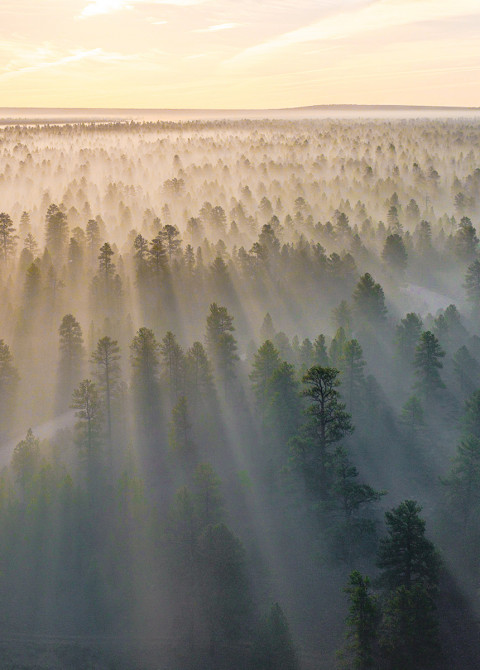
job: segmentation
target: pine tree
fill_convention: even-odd
[[[302,394],[310,400],[306,413],[309,418],[291,442],[293,460],[304,474],[308,491],[321,499],[325,499],[327,495],[327,466],[331,457],[330,450],[331,446],[338,442],[345,436],[353,432],[350,416],[345,410],[345,405],[340,402],[340,395],[337,389],[340,383],[338,378],[339,372],[333,368],[324,368],[314,365],[303,378],[303,382],[307,387]]]
[[[260,623],[254,642],[252,656],[252,670],[297,670],[299,666],[297,656],[290,631],[287,619],[282,609],[278,603],[274,603],[269,612]]]
[[[366,364],[363,358],[363,351],[358,341],[354,339],[345,343],[342,354],[340,358],[340,365],[342,372],[342,383],[346,392],[345,394],[348,400],[347,405],[351,413],[361,401],[362,395],[362,389],[365,383],[363,370]]]
[[[176,403],[179,397],[184,393],[185,383],[185,358],[183,350],[177,342],[174,334],[169,330],[163,339],[160,347],[160,351],[164,373],[170,393],[170,398],[172,403]]]
[[[98,475],[100,464],[100,450],[102,439],[102,411],[101,404],[95,384],[90,379],[84,379],[73,392],[71,407],[76,410],[75,416],[78,418],[75,428],[76,434],[76,442],[82,458],[86,464],[87,481],[92,484]]]
[[[398,234],[393,234],[386,237],[384,248],[382,252],[382,258],[388,267],[401,276],[404,274],[407,266],[408,256],[402,237]]]
[[[213,375],[211,365],[204,347],[201,343],[197,341],[187,350],[185,361],[186,389],[188,395],[192,403],[196,405],[200,399],[208,400],[214,393]]]
[[[328,367],[330,362],[329,361],[325,340],[325,336],[321,333],[315,340],[313,344],[314,350],[313,357],[314,355],[314,364],[323,367]]]
[[[438,555],[432,542],[425,537],[425,521],[419,516],[422,509],[414,500],[405,500],[398,507],[386,512],[385,517],[388,530],[387,536],[380,541],[377,565],[382,569],[382,581],[390,589],[401,587],[409,589],[416,585],[424,587],[428,593],[434,594],[437,589],[440,563]]]
[[[59,328],[60,344],[60,358],[58,372],[58,383],[59,403],[61,407],[66,407],[66,401],[71,395],[75,386],[79,383],[82,375],[84,359],[84,352],[82,330],[79,323],[72,314],[67,314],[63,318]]]
[[[413,395],[405,402],[402,408],[401,416],[401,420],[407,429],[409,442],[414,445],[416,438],[419,428],[425,424],[424,419],[424,412],[420,401],[417,396]]]
[[[110,452],[112,448],[112,404],[114,399],[118,394],[120,390],[121,376],[121,371],[119,362],[121,358],[118,342],[107,336],[102,338],[98,341],[97,346],[91,357],[91,361],[93,368],[93,373],[97,382],[98,390],[104,404],[107,423],[107,439]]]
[[[40,464],[40,443],[39,439],[35,437],[30,427],[27,432],[26,437],[15,446],[11,462],[11,466],[17,481],[24,491],[32,480],[38,469]]]
[[[90,255],[90,262],[93,267],[95,260],[95,255],[101,240],[99,224],[95,219],[89,219],[86,226],[85,234]]]
[[[170,448],[188,470],[192,467],[195,455],[195,446],[191,434],[192,425],[189,419],[188,406],[186,397],[183,395],[179,397],[177,404],[173,407],[169,435],[169,444]]]
[[[364,324],[373,324],[380,325],[385,322],[387,311],[383,289],[379,283],[376,283],[370,274],[366,273],[360,279],[357,284],[352,297],[353,301],[353,308],[355,315],[360,322]]]
[[[464,345],[458,349],[453,358],[453,366],[455,375],[458,381],[461,393],[465,396],[471,395],[480,384],[480,365],[476,359],[472,357],[467,347]]]
[[[0,215],[0,245],[2,260],[6,263],[15,254],[16,242],[18,238],[15,234],[15,229],[11,217],[3,211]]]
[[[472,307],[472,314],[476,320],[480,317],[480,260],[476,260],[471,264],[469,265],[466,273],[464,286],[466,290],[468,300]]]
[[[214,469],[210,463],[202,463],[197,466],[194,476],[194,493],[196,513],[202,528],[222,522],[224,517],[224,499],[221,490],[221,482]]]
[[[160,346],[156,339],[152,330],[142,327],[138,331],[134,338],[130,347],[131,353],[132,377],[132,387],[134,399],[139,420],[140,431],[144,440],[151,441],[155,435],[157,426],[160,388],[159,379],[159,352]]]
[[[249,376],[252,383],[252,388],[254,392],[260,416],[263,421],[268,402],[267,389],[273,374],[280,364],[280,357],[278,352],[270,340],[266,340],[262,346],[258,350],[254,357],[254,361],[252,367],[252,371]]]
[[[425,521],[420,518],[421,507],[414,501],[406,500],[385,515],[388,529],[388,536],[381,540],[378,558],[378,566],[382,569],[381,580],[388,589],[383,614],[380,647],[392,670],[402,670],[413,667],[421,669],[434,665],[437,659],[439,649],[438,626],[435,604],[435,596],[438,588],[440,560],[432,542],[425,537]]]
[[[450,471],[446,478],[441,481],[447,488],[447,494],[450,506],[458,512],[462,520],[464,533],[466,531],[471,518],[477,519],[480,511],[480,439],[468,433],[457,447],[457,453],[453,459]]]
[[[337,556],[351,565],[357,556],[370,553],[375,543],[376,527],[372,514],[371,506],[387,493],[383,491],[377,491],[367,484],[358,483],[359,472],[351,462],[345,449],[341,446],[337,446],[333,455],[331,467],[332,471],[331,500],[332,511],[341,514],[341,521],[334,528],[335,540]]]
[[[480,440],[480,390],[476,390],[465,403],[465,411],[461,421],[464,434],[471,434]]]
[[[343,353],[344,347],[347,340],[346,339],[345,331],[343,327],[339,327],[330,345],[328,356],[332,366],[340,369],[341,365],[341,360]]]
[[[444,368],[440,361],[445,355],[435,335],[430,331],[424,331],[421,336],[419,343],[416,348],[414,366],[417,379],[415,386],[424,397],[429,398],[434,393],[440,389],[446,388],[439,375],[439,369]]]
[[[396,328],[396,335],[395,340],[396,350],[396,354],[403,369],[413,366],[415,351],[421,335],[423,323],[421,317],[414,313],[407,313]]]
[[[229,315],[226,307],[219,306],[215,303],[210,304],[210,312],[207,318],[206,338],[207,348],[216,369],[218,375],[223,384],[224,388],[228,388],[235,374],[235,363],[238,359],[236,341],[232,333],[235,330],[233,326],[233,317]]]
[[[68,228],[67,217],[61,206],[63,205],[58,206],[52,203],[48,208],[46,216],[46,246],[52,258],[55,262],[62,261],[67,248],[68,238]]]
[[[476,234],[476,230],[468,217],[464,216],[461,219],[460,223],[454,238],[455,247],[455,251],[458,259],[462,262],[472,263],[476,258],[479,240]]]
[[[267,312],[264,318],[260,331],[260,337],[263,342],[267,340],[272,341],[275,335],[275,331],[271,315]]]
[[[380,610],[376,597],[370,593],[370,581],[367,576],[363,577],[360,572],[355,570],[350,574],[348,584],[343,590],[349,597],[350,602],[349,613],[346,619],[347,629],[346,637],[347,641],[345,650],[340,653],[341,657],[349,662],[347,666],[360,670],[368,670],[375,667],[375,648],[378,637],[378,629]]]

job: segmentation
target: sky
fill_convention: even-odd
[[[265,109],[327,104],[378,104],[480,106],[480,0],[0,0],[0,106],[5,107],[100,107],[192,109]]]

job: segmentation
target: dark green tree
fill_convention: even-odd
[[[245,552],[241,543],[224,523],[214,525],[207,525],[199,537],[198,544],[199,566],[199,593],[202,615],[208,631],[208,643],[211,662],[215,664],[218,644],[222,641],[232,641],[241,639],[248,627],[250,605],[245,565]]]
[[[352,311],[346,300],[342,300],[338,306],[332,310],[332,318],[336,328],[343,328],[344,332],[350,334],[352,327]]]
[[[91,361],[93,368],[93,373],[96,380],[98,391],[104,405],[107,424],[107,440],[110,452],[112,448],[112,407],[114,399],[117,398],[120,392],[121,378],[120,357],[120,349],[117,341],[107,336],[102,338],[98,341],[97,346],[91,357]]]
[[[223,384],[224,388],[228,388],[235,375],[235,362],[239,359],[236,353],[237,349],[237,343],[232,333],[235,330],[233,324],[233,317],[229,315],[226,307],[219,306],[215,303],[210,304],[210,312],[207,317],[206,332],[206,339],[207,349],[215,367],[218,376]]]
[[[134,338],[130,347],[131,353],[132,377],[132,389],[138,417],[140,431],[144,440],[150,441],[155,434],[158,421],[158,414],[160,387],[159,378],[159,353],[160,347],[152,330],[142,326],[138,331]]]
[[[83,338],[81,326],[72,314],[67,314],[63,318],[59,328],[60,344],[60,358],[58,372],[58,382],[59,406],[65,408],[67,400],[80,380],[83,372],[84,356]]]
[[[327,471],[331,456],[330,451],[331,447],[353,431],[350,415],[345,411],[345,405],[340,402],[340,395],[336,388],[340,385],[338,369],[330,368],[324,368],[314,365],[303,378],[303,382],[307,387],[301,394],[309,399],[310,403],[306,411],[308,419],[291,442],[293,460],[303,473],[306,481],[307,489],[315,496],[323,499],[327,498],[328,488]]]
[[[349,613],[346,619],[347,628],[345,649],[340,653],[341,658],[347,662],[349,667],[359,670],[368,670],[375,667],[375,648],[378,638],[378,630],[380,610],[376,596],[370,593],[370,581],[367,576],[363,577],[356,569],[350,574],[348,584],[343,590],[349,597],[350,604]]]
[[[465,411],[461,421],[464,434],[471,434],[480,440],[480,389],[475,391],[465,403]]]
[[[15,253],[17,236],[15,234],[15,229],[11,217],[3,211],[0,215],[0,243],[1,255],[4,262],[7,262]]]
[[[322,367],[329,367],[329,360],[327,351],[326,347],[325,336],[321,333],[315,340],[313,344],[314,350],[313,354],[314,358],[314,365],[318,365]]]
[[[403,369],[411,367],[414,361],[415,351],[421,335],[423,323],[421,318],[418,314],[412,313],[408,313],[396,327],[395,340],[396,353],[399,362]]]
[[[19,380],[20,378],[17,370],[14,364],[14,359],[9,347],[3,340],[0,340],[0,435],[5,436],[11,428],[12,422],[12,417],[14,413]]]
[[[415,500],[405,500],[398,507],[386,512],[385,517],[387,528],[387,536],[380,541],[377,565],[382,571],[382,582],[390,589],[395,589],[402,586],[408,590],[417,585],[425,588],[428,593],[435,594],[438,585],[440,562],[437,552],[433,544],[425,535],[425,522],[420,516],[421,508]]]
[[[415,501],[407,500],[385,514],[388,531],[387,537],[381,539],[378,557],[378,566],[382,569],[381,580],[387,589],[386,601],[384,605],[380,646],[390,668],[397,670],[413,667],[421,669],[434,666],[437,660],[439,648],[438,625],[435,602],[439,579],[440,559],[432,542],[425,537],[425,522],[420,516],[421,508]]]
[[[328,355],[331,365],[339,369],[340,369],[341,365],[341,360],[343,353],[345,344],[347,340],[346,337],[345,331],[343,327],[339,327],[335,334],[335,335],[330,344]]]
[[[184,393],[185,383],[185,356],[182,348],[177,342],[174,334],[169,330],[163,339],[160,347],[160,351],[164,376],[166,380],[170,395],[170,399],[172,403],[176,403],[179,397]]]
[[[405,272],[407,266],[408,256],[402,237],[398,234],[393,234],[386,237],[384,248],[382,252],[382,258],[388,267],[398,274],[402,276]]]
[[[462,521],[464,533],[466,532],[471,519],[477,520],[480,509],[480,439],[468,433],[457,447],[457,452],[453,460],[449,474],[442,481],[447,488],[447,494],[450,505],[459,515]]]
[[[194,474],[194,494],[196,513],[202,528],[210,525],[214,525],[222,522],[224,517],[224,498],[221,489],[221,481],[210,463],[200,463],[197,467]]]
[[[271,608],[267,616],[260,622],[253,646],[252,657],[252,670],[297,670],[299,666],[297,656],[290,631],[287,619],[282,609],[278,603],[274,603]]]
[[[353,303],[353,308],[356,318],[363,324],[381,324],[386,320],[387,309],[385,305],[385,298],[383,290],[380,284],[375,282],[370,274],[366,273],[360,279],[357,284],[352,297]]]
[[[366,364],[363,358],[363,352],[358,340],[354,339],[345,343],[342,354],[340,358],[340,366],[342,373],[342,385],[345,391],[345,395],[347,399],[347,406],[350,412],[353,412],[356,407],[361,403],[362,395],[362,391],[365,381],[363,370]]]
[[[101,456],[102,432],[102,411],[101,404],[95,384],[90,379],[84,379],[73,392],[71,407],[76,410],[75,416],[79,419],[75,425],[75,440],[80,452],[81,459],[85,462],[87,481],[91,485],[98,476]]]
[[[192,425],[189,419],[188,405],[186,397],[183,395],[179,397],[177,404],[173,407],[172,411],[169,435],[169,445],[171,450],[187,470],[192,468],[195,456],[195,445],[192,438]]]
[[[469,265],[466,273],[464,286],[466,290],[468,300],[472,307],[472,314],[476,320],[480,317],[480,260],[476,260],[471,264]]]
[[[87,223],[85,233],[85,235],[89,252],[91,265],[93,266],[95,262],[95,255],[99,246],[101,238],[100,234],[100,230],[98,222],[94,219],[90,219]]]
[[[197,341],[187,350],[185,361],[186,389],[188,395],[193,405],[197,405],[199,400],[203,398],[204,400],[211,399],[214,392],[213,376],[212,367],[204,347],[201,343]]]
[[[453,362],[454,372],[460,388],[461,393],[465,396],[470,396],[480,385],[480,364],[470,353],[467,347],[464,345],[458,349],[453,358]]]
[[[334,529],[338,557],[350,563],[359,555],[368,554],[375,544],[376,526],[371,509],[371,505],[379,500],[387,492],[383,491],[377,491],[367,484],[362,484],[357,481],[359,474],[357,469],[351,462],[345,449],[338,445],[332,459],[332,487],[331,491],[333,510],[341,515],[341,521]]]
[[[40,452],[40,440],[34,436],[31,428],[29,428],[25,438],[16,445],[14,449],[11,462],[11,466],[16,480],[24,492],[39,469],[41,459]]]
[[[443,366],[440,360],[445,354],[440,345],[438,340],[431,331],[426,331],[421,334],[419,343],[416,348],[414,363],[417,380],[415,386],[424,397],[429,398],[438,390],[446,387],[440,377],[439,371]]]
[[[406,428],[408,439],[411,445],[415,443],[418,431],[425,423],[423,409],[420,401],[417,396],[413,395],[405,402],[402,408],[401,415],[401,421]]]
[[[468,217],[463,216],[460,222],[454,238],[455,250],[458,259],[462,262],[471,263],[476,259],[479,239],[476,234],[476,230]]]
[[[162,229],[159,234],[169,258],[170,264],[173,255],[178,255],[181,251],[181,244],[180,233],[178,229],[175,225],[169,224],[167,223]]]
[[[302,419],[302,404],[298,389],[298,383],[294,366],[284,361],[273,373],[268,383],[266,391],[268,402],[265,414],[265,424],[268,429],[266,434],[270,439],[272,460],[279,466],[283,465],[286,456],[285,448],[289,440],[299,429]]]
[[[269,399],[267,392],[269,383],[275,370],[277,370],[280,364],[280,357],[278,352],[270,340],[266,340],[258,350],[254,357],[254,361],[252,367],[252,371],[249,376],[252,383],[252,388],[255,395],[258,411],[263,422]]]
[[[46,246],[52,258],[57,262],[62,261],[68,244],[68,227],[67,216],[63,210],[62,205],[58,206],[52,203],[48,208],[46,215],[46,231],[45,235],[46,241]]]

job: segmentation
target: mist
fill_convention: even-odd
[[[112,110],[3,110],[0,124],[0,583],[2,667],[195,669],[468,668],[478,668],[480,464],[480,122],[477,111],[307,108],[264,112]],[[414,524],[418,551],[405,578],[398,524],[407,517]],[[372,613],[368,621],[358,618],[361,597]]]

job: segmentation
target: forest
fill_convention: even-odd
[[[474,118],[358,119],[140,121],[10,124],[0,127],[0,667],[4,669],[192,670],[475,669],[480,659],[480,293],[480,121]]]

